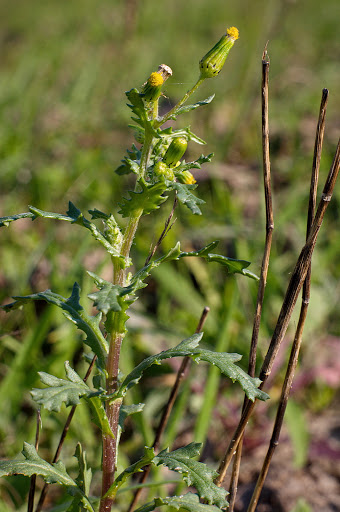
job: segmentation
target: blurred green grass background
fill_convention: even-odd
[[[196,82],[199,60],[231,24],[239,28],[240,35],[219,77],[205,82],[194,100],[217,94],[212,104],[178,120],[178,127],[191,124],[192,130],[208,143],[204,148],[191,144],[186,159],[196,158],[202,153],[215,152],[214,163],[195,173],[201,197],[206,200],[202,217],[194,217],[184,208],[177,208],[177,221],[163,244],[166,251],[180,238],[184,250],[200,247],[215,239],[221,239],[219,253],[252,261],[251,270],[259,274],[264,236],[264,212],[261,169],[260,81],[262,52],[267,40],[270,60],[270,125],[275,231],[260,345],[260,357],[271,335],[289,276],[304,239],[314,136],[322,88],[330,89],[321,175],[322,182],[330,166],[339,133],[340,75],[339,0],[314,1],[275,0],[267,1],[175,0],[166,3],[154,0],[48,1],[6,0],[0,1],[0,217],[26,211],[28,203],[45,210],[66,212],[69,199],[84,212],[92,207],[114,212],[130,180],[113,173],[133,141],[124,91],[141,85],[162,62],[173,67],[173,77],[167,82],[161,108],[168,109]],[[131,342],[123,347],[122,369],[127,372],[143,354],[152,353],[193,333],[204,304],[211,306],[205,340],[219,349],[247,354],[251,331],[257,284],[240,277],[229,277],[216,266],[189,260],[181,264],[161,267],[153,276],[131,318]],[[4,397],[0,422],[1,456],[13,456],[21,450],[23,440],[33,441],[35,424],[29,389],[39,384],[36,372],[42,369],[63,377],[63,361],[68,358],[80,372],[86,370],[79,353],[80,338],[57,311],[40,306],[9,315],[1,314],[0,389]],[[0,268],[0,291],[3,304],[13,295],[30,293],[49,288],[67,296],[75,279],[82,285],[84,300],[91,287],[82,266],[109,276],[108,259],[82,230],[45,221],[20,221],[1,231]],[[339,341],[339,195],[338,186],[315,251],[312,295],[302,359],[305,368],[310,369],[323,349],[319,342],[330,336]],[[152,217],[144,217],[134,248],[135,261],[140,266],[161,231],[171,204]],[[207,411],[217,390],[218,375],[211,371],[205,396],[203,383],[190,412],[197,415],[196,439],[203,440],[209,425]],[[85,408],[79,408],[70,436],[86,444],[92,463],[100,465],[96,433],[82,427],[90,420]],[[336,385],[318,379],[300,399],[307,408],[322,409],[334,400]],[[161,406],[148,388],[150,399],[147,419],[135,419],[140,433],[126,440],[131,454],[141,442],[150,442],[154,416]],[[43,456],[55,445],[62,418],[45,415],[41,447]],[[169,427],[168,442],[176,436]],[[205,369],[198,374],[204,383]]]

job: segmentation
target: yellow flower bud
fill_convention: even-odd
[[[218,75],[222,68],[224,64],[228,54],[234,43],[238,39],[239,35],[239,30],[235,27],[230,27],[222,37],[215,45],[201,60],[199,64],[201,74],[199,78],[210,78]]]
[[[183,172],[177,175],[177,178],[180,183],[187,184],[195,184],[196,182],[195,178],[194,177],[190,171],[183,171]]]

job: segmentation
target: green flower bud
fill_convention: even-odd
[[[173,170],[168,167],[165,163],[160,161],[156,163],[153,170],[155,175],[158,176],[164,176],[167,180],[172,181],[174,181],[175,177]]]
[[[145,101],[149,102],[156,101],[159,97],[161,93],[161,89],[164,82],[164,79],[161,73],[157,72],[153,72],[150,76],[147,81],[144,85],[142,91],[142,95]]]
[[[175,167],[184,154],[187,148],[187,140],[183,137],[179,137],[173,139],[166,152],[164,156],[163,161],[165,163],[170,167]]]
[[[180,183],[187,184],[195,184],[196,182],[195,178],[194,177],[190,171],[183,171],[177,175],[177,178]]]
[[[218,75],[222,68],[224,64],[228,54],[234,43],[238,39],[239,35],[238,29],[234,27],[228,28],[226,33],[215,45],[201,60],[199,64],[201,74],[199,78],[210,78]]]

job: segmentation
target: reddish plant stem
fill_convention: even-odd
[[[103,458],[102,467],[103,471],[102,484],[102,496],[100,504],[100,512],[106,512],[110,511],[114,500],[110,498],[104,498],[106,494],[113,482],[116,468],[118,428],[119,413],[121,404],[121,400],[116,400],[112,403],[108,402],[106,408],[106,412],[112,433],[114,437],[107,435],[103,435]],[[107,364],[107,371],[108,375],[107,382],[107,393],[111,394],[115,392],[117,388],[117,384],[119,365],[120,349],[123,338],[123,334],[116,333],[111,341],[110,346]]]

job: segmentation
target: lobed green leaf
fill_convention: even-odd
[[[140,212],[144,215],[146,215],[159,208],[162,203],[168,198],[162,194],[167,190],[167,186],[164,181],[160,181],[153,185],[149,185],[142,179],[138,180],[139,190],[135,191],[129,191],[129,198],[123,198],[123,203],[119,203],[121,208],[119,212],[124,218]]]
[[[201,443],[191,443],[188,445],[180,448],[171,452],[167,450],[163,450],[153,459],[153,463],[157,465],[162,464],[172,470],[180,473],[188,486],[194,486],[198,492],[200,498],[205,500],[210,504],[216,505],[220,508],[228,506],[228,503],[225,498],[227,494],[226,490],[214,484],[214,480],[218,475],[217,471],[212,470],[205,464],[193,459],[200,455]]]
[[[197,215],[201,215],[202,213],[198,205],[206,203],[205,201],[197,197],[190,192],[198,186],[194,184],[192,185],[188,185],[177,182],[172,182],[168,181],[167,184],[169,188],[174,190],[177,192],[177,196],[179,201],[190,209],[193,214]]]
[[[78,329],[82,330],[86,335],[85,343],[89,345],[98,358],[100,365],[104,367],[107,354],[108,354],[108,345],[101,331],[100,326],[101,314],[94,316],[88,315],[80,304],[80,288],[76,282],[73,287],[72,293],[69,298],[65,298],[48,290],[34,294],[25,296],[14,296],[15,302],[1,306],[6,312],[20,307],[29,301],[43,300],[60,308],[67,319],[76,325]]]
[[[180,496],[161,498],[156,498],[151,502],[142,506],[135,510],[135,512],[150,512],[154,510],[158,507],[166,505],[175,509],[176,510],[182,509],[191,512],[220,512],[220,508],[219,508],[214,505],[204,504],[200,503],[200,500],[198,495],[191,493],[187,493],[186,495]]]
[[[49,464],[38,455],[34,446],[25,442],[22,452],[24,459],[16,459],[8,461],[0,460],[0,476],[8,476],[17,474],[21,474],[30,477],[33,475],[37,475],[42,476],[46,483],[51,484],[57,483],[67,487],[77,487],[75,481],[69,476],[63,463],[59,461],[53,464]]]
[[[215,93],[204,100],[199,101],[193,104],[179,107],[173,115],[168,118],[174,120],[176,119],[178,115],[189,112],[196,109],[201,106],[207,105],[207,104],[211,103],[215,96]]]
[[[210,253],[210,250],[214,249],[220,241],[215,241],[202,249],[198,251],[186,252],[182,252],[178,257],[178,259],[185,257],[203,257],[208,262],[216,262],[222,265],[227,269],[228,273],[234,274],[237,273],[244,275],[251,278],[255,280],[259,280],[258,276],[246,269],[251,263],[245,260],[240,260],[227,257],[222,255]]]
[[[58,378],[45,372],[38,372],[42,383],[50,387],[42,389],[32,389],[31,394],[36,403],[44,406],[47,410],[59,412],[62,404],[65,403],[66,406],[73,405],[78,405],[80,402],[80,397],[92,394],[90,389],[69,365],[67,360],[65,364],[66,375],[68,380]]]

